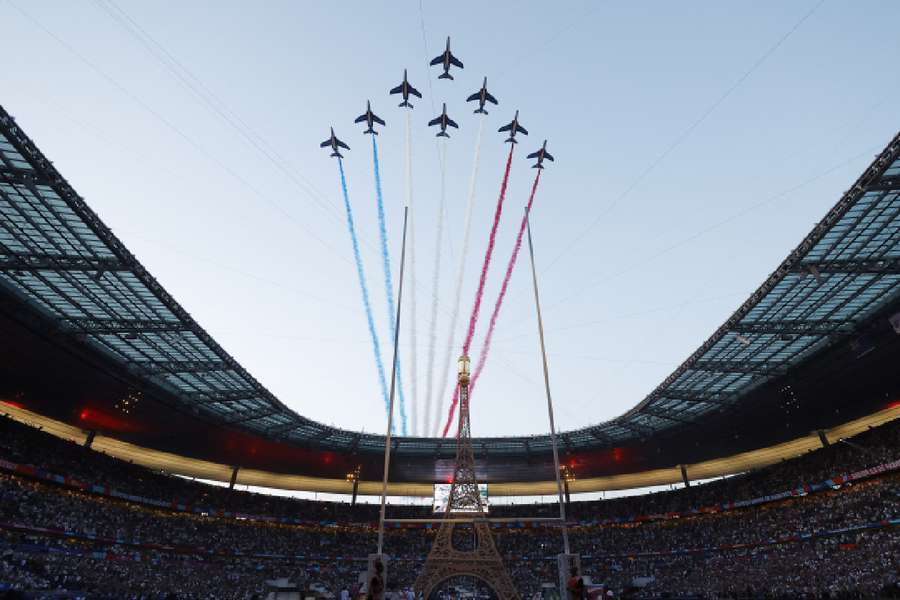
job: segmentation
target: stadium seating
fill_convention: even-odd
[[[229,490],[149,471],[80,447],[4,418],[0,423],[0,590],[40,598],[53,592],[101,598],[142,597],[245,598],[264,593],[264,580],[286,575],[316,596],[353,589],[375,542],[376,507],[291,499]],[[853,439],[753,473],[675,491],[610,500],[570,504],[572,550],[580,554],[585,574],[628,597],[864,597],[897,595],[900,563],[900,424],[895,422],[869,431]],[[562,551],[560,531],[552,527],[526,527],[523,522],[495,528],[496,539],[523,597],[531,597],[555,579],[555,555]],[[396,528],[387,531],[385,551],[392,557],[388,587],[398,593],[412,583],[431,545],[432,529]],[[493,513],[510,516],[540,516],[556,510],[554,505],[493,506]],[[408,516],[428,515],[427,507],[393,507],[391,512]]]

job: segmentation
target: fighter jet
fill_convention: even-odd
[[[516,133],[521,133],[528,136],[528,131],[519,124],[518,117],[519,111],[516,111],[514,118],[509,124],[498,129],[498,132],[510,132],[509,138],[506,139],[505,142],[517,143],[515,137]]]
[[[468,102],[477,101],[479,102],[479,108],[474,111],[475,114],[481,113],[482,114],[489,114],[484,108],[486,102],[490,102],[498,106],[498,101],[486,89],[487,76],[484,79],[483,85],[479,91],[469,96],[466,101]]]
[[[409,84],[407,77],[407,70],[405,69],[402,83],[396,87],[390,90],[389,94],[402,94],[403,100],[398,106],[401,107],[408,107],[412,110],[413,106],[408,100],[410,95],[422,98],[421,93]]]
[[[450,50],[450,38],[448,35],[445,51],[440,55],[436,57],[430,62],[430,66],[442,65],[444,72],[437,78],[442,79],[447,79],[454,80],[453,76],[449,72],[450,65],[455,66],[461,69],[464,68],[463,63],[453,56]]]
[[[440,130],[436,135],[436,137],[450,137],[446,130],[448,126],[455,128],[459,128],[456,122],[448,117],[446,107],[446,102],[443,106],[442,114],[428,122],[428,127],[438,125],[440,126]]]
[[[364,132],[364,134],[369,134],[378,135],[378,133],[373,127],[375,123],[385,127],[385,122],[372,112],[370,103],[367,99],[367,108],[366,112],[355,119],[354,123],[359,123],[364,122],[367,124],[367,128]]]
[[[320,145],[321,148],[331,147],[332,151],[331,157],[344,158],[340,153],[340,148],[348,150],[351,148],[337,138],[332,127],[331,130],[330,138],[324,141]]]
[[[531,168],[544,169],[543,160],[546,159],[552,162],[554,161],[554,157],[546,151],[547,140],[544,140],[542,147],[538,150],[526,156],[528,159],[537,158],[537,163]]]

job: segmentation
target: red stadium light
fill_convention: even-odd
[[[99,411],[95,409],[83,408],[78,414],[78,419],[86,426],[93,429],[121,432],[138,431],[136,423],[105,413]]]

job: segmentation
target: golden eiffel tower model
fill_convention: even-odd
[[[476,477],[474,456],[471,440],[469,401],[469,356],[463,355],[459,360],[459,420],[458,425],[456,462],[444,517],[423,569],[415,582],[414,589],[423,599],[428,600],[443,582],[458,576],[467,576],[475,578],[491,588],[499,600],[519,600],[519,595],[512,582],[494,542],[487,516],[486,506],[480,494]],[[458,525],[471,523],[475,548],[461,549],[454,547],[454,529]]]

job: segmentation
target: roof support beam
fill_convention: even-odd
[[[156,361],[152,362],[139,362],[131,363],[130,368],[137,373],[143,375],[155,375],[175,373],[203,373],[207,372],[228,370],[230,367],[227,363],[220,361]]]
[[[229,425],[241,424],[277,414],[279,409],[267,408],[258,410],[240,413],[236,415],[228,417],[223,421]]]
[[[110,272],[115,271],[126,271],[130,269],[115,258],[100,258],[64,255],[38,254],[9,254],[0,257],[0,271],[41,271],[45,270],[58,271]]]
[[[895,258],[858,260],[841,260],[817,262],[805,262],[797,264],[791,271],[795,273],[814,275],[821,274],[900,274],[900,259]]]
[[[683,390],[668,388],[659,391],[655,398],[660,399],[667,399],[690,402],[703,403],[718,405],[725,404],[730,396],[727,394],[708,394],[701,391]]]
[[[187,331],[187,328],[179,321],[164,321],[140,319],[121,319],[69,318],[60,320],[61,326],[69,332],[91,334],[132,334]]]
[[[771,364],[759,362],[731,360],[699,360],[690,365],[691,370],[738,374],[771,375],[785,372],[786,368],[782,365]]]
[[[333,431],[330,427],[322,427],[322,429],[313,436],[313,440],[320,441],[326,439],[332,435]]]
[[[830,335],[838,333],[848,333],[852,323],[845,321],[836,321],[832,320],[818,321],[792,320],[777,320],[775,321],[745,321],[737,323],[731,327],[732,331],[744,334],[779,334],[818,336]]]
[[[5,182],[29,185],[29,184],[50,185],[50,181],[40,173],[31,169],[26,169],[9,166],[0,161],[0,177]]]
[[[643,413],[658,418],[681,424],[690,425],[695,425],[695,422],[682,418],[671,415],[664,411],[653,409],[648,407],[641,410],[638,414]]]
[[[615,424],[624,428],[628,429],[642,437],[647,436],[652,436],[656,431],[649,427],[641,425],[632,421],[629,421],[624,418],[614,421]]]
[[[900,190],[900,177],[883,177],[878,180],[866,186],[866,191],[889,191]]]
[[[245,390],[234,390],[225,392],[216,390],[191,392],[182,394],[182,398],[190,402],[195,402],[201,404],[228,403],[248,400],[259,399],[263,397],[259,391],[254,389],[249,389]]]
[[[588,428],[589,433],[595,438],[605,443],[614,444],[615,440],[610,436],[602,431],[598,426]]]
[[[271,427],[267,430],[267,434],[278,437],[288,433],[304,424],[303,422],[299,421],[295,421],[288,423]]]

